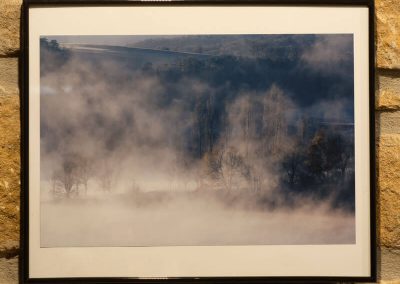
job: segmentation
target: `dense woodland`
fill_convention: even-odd
[[[214,192],[230,200],[235,196],[253,196],[260,206],[272,207],[277,204],[291,206],[300,197],[331,201],[332,207],[354,210],[354,149],[352,48],[346,49],[349,53],[339,61],[326,65],[326,73],[307,65],[304,54],[320,41],[327,43],[323,37],[307,36],[244,37],[231,41],[222,37],[184,37],[179,39],[149,40],[132,47],[114,48],[112,52],[99,52],[62,47],[54,40],[41,39],[41,133],[42,179],[50,184],[51,191],[58,196],[70,198],[86,196],[89,187],[95,187],[97,191],[111,192],[122,182],[134,192],[150,192],[153,188],[144,188],[136,180],[140,174],[131,169],[146,167],[150,158],[157,162],[148,171],[162,171],[167,192]],[[194,54],[178,54],[189,51]]]

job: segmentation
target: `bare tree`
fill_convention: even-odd
[[[62,156],[63,159],[61,169],[55,171],[53,175],[53,177],[54,185],[55,187],[57,182],[61,183],[65,191],[67,198],[70,198],[74,186],[78,189],[77,167],[78,169],[76,155],[74,154],[66,154]]]
[[[77,162],[77,176],[78,182],[84,186],[84,194],[87,195],[88,186],[88,182],[92,176],[93,174],[93,167],[92,163],[88,158],[84,157],[79,157],[78,161]]]
[[[51,189],[51,194],[54,195],[56,194],[58,187],[58,183],[59,183],[57,174],[56,172],[52,172],[54,173],[52,174],[50,179]]]
[[[273,85],[264,97],[262,102],[263,106],[262,123],[262,138],[263,142],[262,151],[264,155],[273,160],[279,159],[283,149],[282,148],[286,145],[287,139],[287,130],[288,126],[287,115],[288,109],[293,107],[291,100],[287,98],[283,91],[277,86]]]
[[[292,186],[294,185],[298,177],[298,174],[299,168],[303,160],[301,153],[293,151],[287,155],[282,164],[283,167],[286,172],[288,180],[289,185]]]
[[[214,178],[222,182],[225,190],[230,191],[235,188],[239,188],[242,184],[245,177],[248,172],[248,168],[244,162],[243,158],[236,149],[230,147],[227,149],[221,149],[215,156],[212,162],[210,162],[209,167],[211,170]]]
[[[109,161],[105,160],[102,167],[98,177],[100,182],[100,185],[103,190],[103,191],[110,192],[112,188],[114,182],[114,178],[115,172],[112,166],[110,165]]]

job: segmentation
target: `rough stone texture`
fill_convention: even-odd
[[[9,258],[17,256],[19,252],[19,242],[14,240],[6,240],[4,243],[0,244],[0,258]]]
[[[20,12],[21,0],[1,0],[0,5],[0,56],[14,55],[18,53],[19,49],[19,30]]]
[[[379,120],[379,127],[378,131],[383,134],[400,134],[400,111],[395,111],[393,112],[381,112],[378,114]]]
[[[377,109],[382,110],[400,110],[400,95],[397,94],[393,92],[386,90],[381,90],[379,94],[379,96],[377,100]]]
[[[380,267],[380,278],[385,280],[380,282],[382,283],[389,284],[400,283],[400,250],[395,250],[386,248],[382,248],[380,251],[380,256],[381,260]]]
[[[6,258],[0,258],[0,283],[3,284],[14,284],[18,283],[18,257],[8,259]]]
[[[377,33],[376,37],[377,41],[377,65],[379,68],[400,69],[400,1],[396,0],[375,0],[376,10],[376,19]]]
[[[18,94],[18,59],[16,58],[0,58],[0,96],[5,95]]]
[[[20,136],[19,113],[19,95],[2,95],[0,98],[0,123],[1,127],[0,136],[0,251],[0,255],[12,253],[16,246],[16,243],[19,239],[19,211],[20,181],[19,177],[20,169],[20,158],[19,154],[20,148]]]
[[[377,147],[378,169],[378,184],[380,199],[380,208],[379,212],[380,216],[380,244],[389,247],[396,247],[400,248],[400,169],[400,134],[381,134],[378,139]]]
[[[383,111],[387,110],[388,111],[400,110],[400,78],[395,77],[395,73],[390,73],[385,75],[381,75],[377,77],[377,84],[376,105],[376,109]]]

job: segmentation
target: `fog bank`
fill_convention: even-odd
[[[156,201],[152,204],[146,200],[146,205],[129,201],[125,195],[119,197],[76,201],[62,200],[58,203],[43,202],[41,209],[41,247],[122,246],[192,246],[199,245],[203,246],[224,245],[289,245],[312,244],[347,244],[355,242],[354,217],[350,214],[337,211],[332,213],[324,203],[318,206],[302,206],[294,209],[282,208],[271,211],[229,207],[209,198],[191,198],[187,196],[183,196],[165,200],[161,203]]]

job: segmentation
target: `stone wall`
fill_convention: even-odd
[[[19,171],[20,167],[19,150],[20,131],[19,116],[18,64],[19,44],[19,29],[20,7],[20,0],[2,0],[0,3],[0,283],[4,284],[13,283],[17,283],[18,278],[17,274],[18,262],[19,230],[19,202],[20,188]]]
[[[376,123],[377,135],[376,139],[377,161],[377,181],[379,193],[379,208],[378,213],[379,235],[379,241],[381,252],[380,279],[393,283],[400,283],[400,0],[376,0],[376,19],[377,61],[376,84]]]
[[[377,52],[376,98],[377,158],[377,178],[379,194],[379,211],[378,215],[380,259],[379,264],[379,278],[382,283],[400,283],[400,0],[376,0]],[[19,193],[20,189],[19,172],[19,139],[20,135],[19,122],[18,62],[19,48],[19,32],[20,0],[1,0],[0,5],[0,160],[0,283],[17,283],[17,263],[19,231]]]

